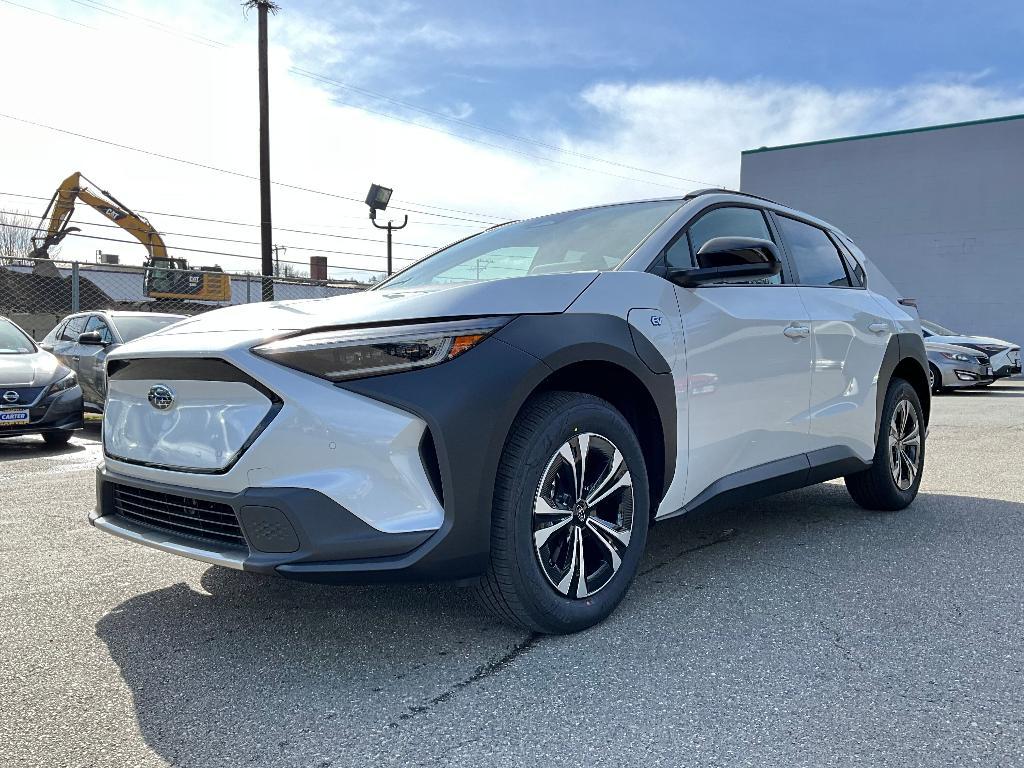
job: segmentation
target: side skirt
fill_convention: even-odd
[[[655,518],[659,521],[698,511],[705,512],[716,512],[772,495],[813,485],[870,468],[871,462],[862,460],[845,447],[831,447],[774,461],[731,474],[716,481],[678,510]]]

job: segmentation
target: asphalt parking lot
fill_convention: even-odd
[[[338,588],[312,586],[214,568],[124,543],[89,528],[85,518],[93,499],[92,470],[100,453],[95,425],[65,450],[50,451],[36,438],[0,441],[3,620],[0,626],[0,764],[15,766],[673,765],[772,766],[883,765],[1024,765],[1024,471],[1024,381],[935,399],[922,493],[911,509],[892,515],[857,509],[837,482],[783,495],[725,513],[656,526],[641,575],[618,612],[602,626],[572,637],[531,637],[497,623],[480,611],[469,593],[449,586]]]

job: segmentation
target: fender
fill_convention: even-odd
[[[616,365],[630,372],[645,387],[657,410],[661,428],[664,457],[661,487],[653,489],[660,500],[675,475],[677,456],[677,418],[674,380],[668,363],[654,345],[641,334],[631,332],[627,319],[614,315],[591,313],[567,313],[560,315],[531,315],[518,318],[497,334],[501,340],[539,359],[554,373],[577,363],[607,362]]]
[[[912,332],[902,332],[891,335],[879,371],[876,392],[876,408],[875,429],[876,441],[880,438],[881,418],[886,393],[895,369],[906,360],[913,361],[919,368],[926,381],[928,368],[927,357],[922,336]],[[926,401],[922,402],[926,426],[930,412],[930,391]]]

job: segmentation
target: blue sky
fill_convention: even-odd
[[[1024,78],[1021,42],[1024,37],[1024,3],[1009,0],[969,3],[944,0],[899,2],[800,2],[793,0],[766,2],[540,2],[490,3],[438,0],[428,3],[384,2],[374,14],[352,13],[350,2],[300,2],[297,7],[324,20],[366,60],[340,63],[331,72],[343,80],[350,76],[426,107],[473,113],[482,122],[500,121],[522,114],[587,134],[589,113],[576,97],[593,82],[637,83],[712,78],[727,82],[768,81],[793,84],[815,84],[828,89],[891,88],[914,84],[956,81],[978,82],[1020,91]],[[322,64],[315,49],[306,64]]]
[[[278,0],[283,9],[271,22],[271,138],[275,225],[275,241],[301,262],[327,251],[334,275],[381,267],[380,233],[370,227],[362,200],[371,181],[394,187],[395,214],[411,213],[396,253],[402,262],[500,220],[620,200],[678,195],[698,187],[739,185],[741,150],[825,138],[1024,113],[1024,2],[877,1],[667,2],[384,0]],[[30,61],[31,76],[6,78],[0,132],[5,161],[0,204],[38,217],[60,179],[77,169],[134,207],[147,211],[172,248],[210,249],[205,260],[238,270],[253,266],[258,209],[255,51],[256,21],[231,0],[0,0],[0,27],[9,33],[0,49],[0,72],[20,73]],[[66,239],[63,254],[88,259],[105,242],[130,263],[142,262],[142,248],[83,237]],[[100,214],[82,210],[74,219],[91,238],[111,236]],[[55,98],[39,84],[59,84]],[[69,69],[69,51],[81,65]]]

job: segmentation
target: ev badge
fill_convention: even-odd
[[[664,317],[657,315],[653,315],[649,318],[652,325],[657,327],[662,325]]]
[[[150,389],[148,393],[148,401],[154,408],[161,411],[165,411],[171,408],[174,403],[175,396],[173,391],[165,385],[161,384],[155,384]]]

